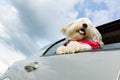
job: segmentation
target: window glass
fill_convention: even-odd
[[[103,49],[115,49],[120,48],[120,42],[118,43],[114,43],[106,45],[104,45]]]
[[[45,56],[51,55],[55,55],[56,53],[56,49],[60,46],[65,45],[63,44],[67,41],[63,41],[61,42],[56,44],[48,50],[45,54]]]

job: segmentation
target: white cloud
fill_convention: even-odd
[[[0,73],[0,78],[4,75]]]
[[[0,37],[7,39],[11,38],[10,37],[7,33],[6,35],[5,28],[1,23],[0,25]]]
[[[91,0],[97,4],[103,3],[105,3],[103,5],[101,4],[101,6],[105,6],[107,7],[105,9],[97,10],[96,9],[92,10],[91,11],[90,7],[85,9],[85,13],[87,17],[91,18],[96,26],[99,25],[112,21],[118,19],[120,19],[120,14],[119,16],[120,12],[119,13],[120,9],[120,6],[119,5],[120,1],[118,0]],[[93,6],[96,7],[98,6]]]
[[[1,75],[5,73],[4,72],[8,69],[8,65],[7,65],[3,62],[0,61],[0,73]]]
[[[20,28],[16,27],[18,28],[15,27],[15,23],[16,25],[19,21],[17,13],[18,15],[18,13],[14,7],[10,5],[9,5],[4,2],[5,3],[1,3],[0,6],[0,10],[1,8],[0,13],[0,74],[2,74],[6,71],[9,66],[10,66],[15,62],[19,60],[27,58],[25,57],[26,56],[22,54],[19,50],[15,50],[14,47],[14,46],[7,44],[7,41],[11,42],[10,41],[12,38],[11,32],[13,35],[17,33],[18,29],[17,31],[17,28],[20,30]]]
[[[4,3],[2,4],[0,4],[0,10],[1,8],[0,13],[0,38],[1,38],[7,42],[10,42],[8,43],[13,44],[13,46],[17,49],[21,50],[22,52],[27,54],[28,55],[29,55],[34,52],[39,48],[37,47],[41,48],[34,42],[36,42],[33,37],[33,36],[30,35],[27,30],[28,30],[29,26],[28,27],[28,28],[25,26],[20,17],[19,11],[11,4],[6,3],[6,4]],[[33,27],[34,29],[34,26]]]
[[[110,13],[106,10],[97,10],[99,11],[95,10],[97,11],[92,11],[88,9],[86,9],[86,16],[92,18],[92,20],[95,26],[97,26],[103,24],[104,24],[111,21],[113,19],[110,17]]]
[[[111,21],[110,15],[108,11],[104,10],[99,10],[101,11],[95,11],[94,14],[96,15],[93,15],[93,22],[96,24],[94,25],[99,25],[104,24]]]
[[[18,50],[16,50],[12,47],[5,43],[4,41],[0,40],[0,73],[2,73],[2,74],[6,71],[9,66],[10,66],[15,62],[26,58],[26,56]]]
[[[31,0],[25,0],[27,1],[19,0],[13,0],[13,2],[21,14],[21,15],[25,16],[23,17],[24,19],[22,20],[27,19],[28,22],[27,25],[32,21],[32,25],[33,24],[35,28],[33,29],[38,28],[39,30],[39,32],[37,30],[35,31],[39,33],[39,35],[41,35],[42,37],[43,34],[48,38],[51,40],[55,40],[59,38],[60,35],[61,37],[60,29],[62,25],[67,23],[67,22],[76,18],[78,14],[78,13],[79,12],[75,11],[74,6],[78,1],[79,0],[59,0],[55,1],[47,0],[35,0],[37,1]],[[27,14],[27,16],[25,15],[23,14]],[[42,34],[42,35],[40,34],[41,32]],[[41,31],[42,28],[42,33]],[[53,33],[51,34],[48,33]],[[53,37],[54,35],[54,39]],[[28,18],[29,17],[31,18]],[[52,30],[53,29],[55,30]]]

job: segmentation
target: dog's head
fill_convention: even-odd
[[[99,32],[93,25],[91,21],[87,18],[80,18],[80,19],[73,21],[64,26],[63,27],[61,31],[64,32],[62,33],[66,35],[68,40],[76,40],[83,39],[87,39],[95,41],[99,41],[101,46],[103,45],[101,34]]]

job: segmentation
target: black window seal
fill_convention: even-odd
[[[65,40],[67,38],[64,38],[62,39],[58,41],[57,41],[50,46],[49,45],[49,49],[48,47],[45,52],[44,52],[42,56],[44,56],[49,50],[50,49],[55,45]]]

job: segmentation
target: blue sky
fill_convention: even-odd
[[[83,17],[85,17],[90,18],[93,22],[95,26],[99,25],[115,20],[120,19],[120,4],[119,6],[120,0],[0,0],[0,73],[2,73],[3,74],[8,67],[9,66],[15,62],[19,60],[24,59],[38,51],[39,49],[48,44],[51,42],[53,42],[60,39],[60,38],[65,37],[61,34],[60,30],[62,26],[63,25],[70,21]]]

